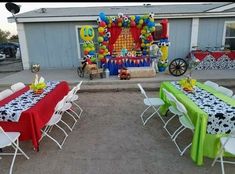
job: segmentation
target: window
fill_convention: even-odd
[[[231,50],[235,50],[235,21],[233,22],[229,22],[225,23],[225,36],[224,43],[225,47],[226,47]]]
[[[81,39],[80,34],[81,27],[78,27],[77,30],[78,37],[80,50],[80,55],[81,57],[79,58],[83,58],[84,56],[83,47],[84,41],[85,40]],[[98,35],[98,31],[97,27],[93,27],[95,34],[94,38],[93,39],[94,44],[95,46],[95,50],[96,48],[95,52],[98,52],[99,46],[98,39],[97,41]]]

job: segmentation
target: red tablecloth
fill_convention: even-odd
[[[42,99],[32,107],[21,113],[21,114],[20,118],[18,122],[10,122],[0,121],[0,126],[6,131],[16,131],[21,133],[20,138],[18,138],[22,141],[27,140],[32,140],[32,144],[37,151],[39,148],[39,142],[38,142],[41,137],[41,131],[40,131],[50,119],[54,111],[54,109],[57,103],[67,94],[69,90],[69,86],[67,82],[64,81],[60,83],[50,92]],[[2,106],[7,103],[29,90],[29,89],[28,85],[26,87],[1,101],[0,102],[0,106]]]
[[[214,60],[216,60],[224,55],[227,55],[231,60],[235,60],[235,51],[215,51],[211,52],[205,51],[193,51],[192,53],[195,57],[201,61],[207,56],[210,55],[216,59]]]

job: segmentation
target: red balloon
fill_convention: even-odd
[[[91,60],[89,58],[87,59],[86,59],[88,64],[92,64]]]
[[[107,24],[103,21],[101,21],[99,25],[101,27],[105,27],[106,25]]]
[[[107,43],[109,42],[105,41],[101,43],[106,46],[109,44]]]
[[[151,34],[149,37],[148,35],[148,40],[151,41],[153,40],[153,38]]]
[[[84,55],[88,55],[88,51],[84,51]]]
[[[105,60],[107,59],[103,58],[99,60],[102,62],[100,63],[105,63],[107,61]]]
[[[118,18],[117,20],[119,24],[119,21],[121,23],[122,22],[122,18]]]
[[[168,38],[167,33],[167,26],[168,20],[166,19],[162,19],[161,23],[160,23],[162,26],[162,32],[160,37],[163,39]]]
[[[131,27],[137,26],[136,25],[135,21],[131,21],[130,24]]]
[[[103,54],[104,52],[103,48],[102,50],[101,48],[99,51],[100,54]]]
[[[105,32],[99,32],[100,37],[101,36],[104,36],[105,34]]]

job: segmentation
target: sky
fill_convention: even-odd
[[[125,5],[123,6],[137,5],[150,4],[155,5],[159,4],[157,5],[173,4],[171,3],[154,3],[150,2],[134,3],[99,3],[95,2],[91,3],[57,3],[59,2],[53,3],[32,3],[18,2],[14,4],[21,5],[19,14],[41,8],[49,8],[68,7],[79,7],[104,6],[120,6]],[[7,17],[11,17],[13,15],[5,8],[5,4],[7,3],[0,3],[0,29],[4,31],[10,31],[11,35],[13,35],[17,34],[17,32],[16,23],[10,23],[7,21]]]

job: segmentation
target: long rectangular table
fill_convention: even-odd
[[[6,121],[0,121],[0,126],[6,131],[16,131],[21,133],[20,137],[19,138],[20,141],[28,140],[32,140],[32,143],[35,149],[35,150],[39,150],[39,140],[41,137],[41,130],[50,119],[54,111],[54,109],[57,103],[67,94],[69,90],[69,86],[67,82],[63,81],[62,81],[51,91],[33,106],[26,110],[21,113],[20,117],[18,122]],[[0,107],[1,107],[18,97],[23,94],[30,90],[28,85],[26,87],[16,92],[10,96],[0,101]]]
[[[160,98],[161,98],[165,101],[165,105],[164,105],[160,108],[160,112],[163,116],[165,114],[170,104],[165,95],[162,89],[164,88],[173,94],[186,108],[188,112],[188,114],[192,121],[195,127],[195,129],[192,142],[191,153],[191,157],[194,162],[198,165],[203,165],[203,156],[207,157],[214,158],[216,155],[220,147],[219,140],[220,137],[225,135],[227,133],[208,133],[207,127],[208,125],[208,113],[204,110],[200,108],[197,104],[181,91],[174,86],[171,82],[162,82],[160,88]],[[235,100],[219,92],[212,88],[201,83],[197,82],[196,86],[206,91],[214,96],[219,100],[224,102],[231,106],[233,109],[235,106]],[[209,107],[214,107],[213,105]],[[227,154],[226,156],[231,156]]]

